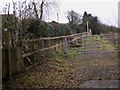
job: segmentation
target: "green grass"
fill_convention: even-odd
[[[110,43],[106,40],[101,39],[100,36],[96,35],[95,36],[87,37],[85,40],[85,44],[89,44],[95,40],[95,41],[99,43],[98,48],[95,48],[95,50],[115,50],[116,48],[116,46],[115,45]]]
[[[72,48],[67,51],[67,57],[73,59],[77,58],[75,59],[80,58],[82,57],[82,56],[81,52],[84,48],[85,47],[81,47],[77,48]]]
[[[116,46],[115,45],[110,43],[106,40],[101,40],[99,41],[100,49],[103,50],[115,50],[116,48]]]

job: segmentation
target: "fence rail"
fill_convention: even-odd
[[[85,32],[81,33],[69,35],[64,36],[52,37],[40,38],[36,39],[24,40],[21,41],[25,42],[30,42],[42,40],[52,40],[57,39],[68,38],[72,37],[77,36],[87,35],[88,33],[89,32]]]

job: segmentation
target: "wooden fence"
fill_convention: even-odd
[[[52,51],[57,49],[58,48],[59,48],[65,52],[68,50],[71,45],[74,45],[78,43],[78,42],[82,42],[82,38],[83,38],[90,34],[86,32],[82,32],[84,33],[80,33],[71,35],[64,36],[52,37],[42,38],[26,40],[21,40],[21,42],[20,42],[22,46],[23,47],[16,47],[12,48],[14,47],[3,48],[2,51],[3,51],[2,58],[2,70],[3,68],[2,73],[3,71],[2,75],[3,79],[4,77],[8,77],[11,78],[11,76],[19,72],[21,72],[25,70],[27,70],[32,67],[40,63],[40,61],[45,59],[45,58],[50,56],[52,53]]]
[[[84,33],[80,33],[66,36],[52,37],[42,38],[27,40],[22,40],[23,58],[25,62],[24,64],[25,64],[27,70],[30,66],[31,67],[39,63],[39,61],[40,61],[46,57],[47,55],[47,57],[52,54],[52,50],[56,50],[57,47],[58,49],[58,47],[64,51],[62,52],[68,52],[66,51],[70,48],[69,47],[74,45],[83,40],[81,39],[84,38],[87,34],[85,31]]]

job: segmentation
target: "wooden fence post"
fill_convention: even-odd
[[[8,49],[8,58],[9,56],[8,60],[9,64],[8,63],[9,67],[9,78],[11,81],[12,77],[12,72],[11,61],[12,61],[11,58],[11,51],[9,47]]]
[[[3,48],[2,51],[2,73],[3,71],[2,75],[3,73],[2,78],[8,77],[6,78],[12,79],[12,75],[18,72],[20,72],[24,70],[24,65],[22,53],[22,49],[19,47],[14,48],[10,47],[12,48],[7,49],[9,48]]]
[[[44,39],[43,36],[41,40],[43,41],[41,41],[42,43],[41,42],[42,46],[42,49],[44,49]],[[43,60],[44,56],[44,51],[41,51],[42,56],[41,54]]]
[[[118,32],[118,59],[120,59],[120,31]],[[119,29],[120,30],[120,29]],[[119,69],[120,69],[120,68]]]
[[[11,40],[10,33],[10,32],[6,27],[3,32],[4,34],[4,41],[5,45],[4,43],[4,48],[8,50],[6,50],[8,53],[8,63],[9,71],[8,69],[9,74],[8,72],[9,76],[9,79],[11,79],[11,74],[12,76],[11,70],[12,72],[11,67],[11,57],[10,52],[11,54],[10,49],[12,47],[11,42],[10,38]]]
[[[116,32],[114,35],[115,43],[115,45],[118,46],[118,34]]]
[[[67,53],[68,48],[68,44],[66,36],[64,39],[64,44],[63,45],[65,53],[66,51]]]
[[[0,46],[0,90],[2,90],[2,48]]]

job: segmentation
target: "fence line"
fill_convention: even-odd
[[[24,53],[23,57],[26,57],[31,55],[40,51],[42,51],[50,49],[61,46],[62,45],[64,50],[67,50],[65,49],[69,47],[64,46],[69,43],[67,42],[71,43],[69,42],[74,42],[81,38],[85,37],[87,34],[87,32],[82,32],[84,33],[80,33],[71,35],[64,36],[52,37],[42,38],[27,40],[22,40],[22,43],[33,43],[38,42],[38,43],[40,46],[42,47],[36,50],[35,49],[34,45],[33,47],[34,51],[28,53]],[[39,42],[41,41],[43,41],[43,46],[42,44],[40,45]],[[44,44],[47,44],[45,45],[49,44],[46,48]],[[51,43],[54,43],[52,46]],[[66,38],[67,41],[65,41]],[[48,39],[49,42],[47,42]]]
[[[52,56],[51,55],[53,51],[54,50],[58,51],[57,50],[58,47],[64,51],[65,53],[68,50],[71,44],[76,44],[79,40],[83,40],[80,38],[83,38],[87,36],[89,34],[86,32],[82,32],[84,33],[81,33],[70,35],[65,36],[51,37],[42,38],[26,40],[21,40],[20,42],[22,47],[7,47],[8,45],[6,46],[7,43],[6,42],[11,42],[5,39],[6,43],[4,43],[6,47],[4,48],[3,46],[2,51],[3,51],[2,58],[2,63],[3,67],[2,74],[2,78],[8,77],[9,78],[13,77],[11,76],[19,72],[24,72],[22,71],[27,70],[32,67],[40,63],[42,59],[43,60],[47,58],[46,57]],[[7,33],[6,31],[5,33]],[[10,44],[12,43],[8,43]]]

